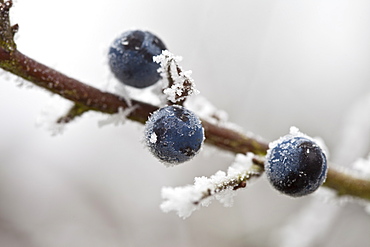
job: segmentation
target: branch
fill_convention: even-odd
[[[337,191],[337,196],[352,196],[368,200],[370,201],[370,180],[363,179],[361,178],[357,178],[349,173],[343,170],[335,169],[331,167],[328,171],[326,182],[323,185],[327,187]]]
[[[133,110],[128,114],[127,118],[140,123],[145,123],[150,113],[158,109],[158,107],[139,101],[132,100],[130,105],[122,98],[111,93],[102,91],[63,74],[30,58],[18,51],[13,38],[15,33],[18,29],[18,25],[11,26],[9,19],[9,10],[12,5],[12,1],[8,1],[0,0],[0,67],[5,70],[33,83],[38,86],[74,102],[75,106],[70,111],[67,115],[59,119],[60,122],[67,122],[74,118],[90,110],[111,114],[117,113],[120,109],[126,109],[133,106]],[[202,120],[202,123],[205,130],[206,142],[221,149],[237,153],[245,154],[249,152],[260,155],[266,154],[268,147],[268,143],[227,128]],[[354,177],[345,173],[330,168],[328,174],[326,182],[324,185],[337,191],[339,195],[349,195],[365,199],[370,200],[370,181]]]
[[[47,90],[62,97],[72,101],[77,105],[81,114],[89,110],[97,111],[110,114],[117,113],[120,107],[124,109],[128,108],[129,106],[123,98],[108,92],[104,92],[80,82],[42,64],[24,55],[16,50],[8,54],[1,46],[0,48],[0,67]],[[238,153],[242,153],[251,152],[260,154],[265,153],[268,147],[266,143],[249,138],[240,133],[225,128],[219,127],[204,120],[202,122],[206,133],[206,137],[208,142],[221,148]],[[141,123],[145,123],[150,113],[158,109],[158,107],[139,101],[132,100],[130,106],[136,108],[127,116],[131,120],[136,121]],[[73,117],[76,113],[71,113]],[[76,107],[70,110],[74,111]]]

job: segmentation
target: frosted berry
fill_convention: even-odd
[[[153,57],[162,53],[162,50],[166,50],[166,47],[162,41],[155,35],[147,31],[134,30],[125,32],[114,41],[109,50],[108,55],[110,69],[118,80],[127,85],[138,88],[144,88],[153,85],[160,79],[160,75],[158,72],[159,65],[153,61]]]
[[[159,159],[168,165],[172,165],[190,160],[192,158],[197,154],[200,149],[204,139],[204,131],[200,119],[191,111],[181,106],[173,105],[161,108],[153,113],[145,124],[145,133],[146,143],[150,151]]]
[[[295,197],[303,196],[314,192],[325,180],[327,172],[327,163],[326,156],[318,145],[308,137],[300,136],[288,135],[275,142],[266,157],[265,170],[268,179],[274,188],[283,193]]]

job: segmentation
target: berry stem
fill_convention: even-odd
[[[163,89],[163,93],[167,96],[167,104],[170,105],[174,105],[174,104],[183,106],[188,96],[199,93],[195,88],[195,85],[192,78],[190,77],[191,71],[184,72],[178,63],[182,59],[176,56],[167,50],[163,50],[161,54],[153,58],[156,62],[160,63],[161,67],[161,71],[162,77],[166,78],[168,83]]]
[[[13,1],[8,1],[0,0],[0,67],[5,70],[15,75],[31,82],[40,87],[74,102],[75,106],[64,116],[58,120],[62,122],[67,122],[80,115],[90,110],[111,114],[117,113],[120,108],[127,109],[128,107],[134,107],[127,118],[144,124],[150,114],[159,108],[143,102],[132,100],[132,105],[129,106],[125,100],[118,96],[107,92],[102,91],[63,74],[30,58],[18,51],[13,38],[15,33],[18,29],[18,25],[10,26],[9,15],[9,11]],[[205,130],[206,142],[222,149],[236,153],[244,153],[251,152],[260,155],[266,154],[268,147],[268,143],[247,136],[230,129],[213,124],[202,119],[202,123]],[[339,195],[349,195],[365,199],[370,200],[370,181],[361,178],[357,178],[346,173],[330,168],[328,174],[327,179],[324,185],[337,191]]]
[[[171,67],[169,64],[166,69],[166,72],[168,84],[167,87],[164,88],[163,91],[167,88],[171,88],[175,83],[171,73]],[[167,105],[173,105],[177,103],[172,102],[171,100],[167,99]],[[183,103],[185,102],[178,102],[177,104],[183,106]],[[171,60],[170,64],[172,62]]]
[[[183,90],[181,94],[180,95],[176,94],[175,99],[176,102],[172,102],[171,100],[168,100],[168,105],[172,105],[175,104],[183,106],[192,87],[192,83],[188,80],[185,80],[183,86]],[[176,70],[177,76],[180,76],[182,72],[181,68],[179,66],[176,61],[173,60],[169,62],[169,65],[166,72],[167,72],[167,77],[169,84],[167,88],[170,88],[174,86],[175,85],[175,81],[173,77],[173,75],[171,71],[171,65],[175,66]]]

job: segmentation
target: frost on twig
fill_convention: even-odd
[[[353,167],[355,174],[356,172],[358,177],[359,176],[365,179],[366,179],[370,180],[370,153],[366,159],[362,158],[359,159],[354,162]],[[364,202],[365,204],[365,210],[370,216],[370,203],[366,202]]]
[[[211,103],[208,99],[201,95],[197,95],[196,97],[193,97],[189,99],[184,103],[185,107],[194,112],[201,118],[213,124],[216,124],[220,126],[226,126],[228,122],[228,116],[227,112],[219,109]]]
[[[247,155],[239,154],[236,155],[235,161],[229,168],[227,172],[219,171],[214,175],[209,178],[205,177],[196,177],[194,185],[189,185],[182,187],[174,187],[176,188],[166,187],[162,188],[162,197],[164,200],[160,207],[165,212],[176,211],[179,217],[186,218],[190,216],[193,212],[203,206],[208,206],[214,198],[227,207],[232,206],[233,202],[233,198],[236,194],[237,189],[246,187],[250,183],[252,178],[258,177],[262,174],[263,168],[260,166],[252,153],[248,153]]]
[[[356,175],[366,179],[370,179],[370,155],[366,158],[360,158],[355,161],[353,165],[354,172],[357,173]]]
[[[163,93],[167,96],[167,100],[173,103],[180,104],[185,101],[188,96],[193,95],[199,94],[199,91],[195,87],[194,81],[191,77],[191,71],[183,71],[181,67],[177,64],[183,59],[179,56],[176,56],[167,50],[164,50],[160,55],[153,57],[154,61],[160,64],[159,72],[161,73],[162,77],[167,79],[168,83],[165,87]]]
[[[113,114],[109,115],[106,119],[98,121],[98,126],[101,127],[111,124],[113,124],[116,126],[123,124],[127,121],[127,116],[134,111],[137,107],[138,106],[131,106],[125,109],[121,107],[119,108],[118,109],[118,113]]]
[[[54,136],[62,134],[65,130],[66,122],[62,121],[56,121],[56,119],[60,119],[59,115],[60,116],[67,111],[67,109],[71,108],[73,107],[71,102],[64,99],[58,96],[53,97],[53,103],[49,103],[45,105],[45,106],[41,111],[39,115],[36,120],[36,126],[38,127],[42,127],[46,129],[51,132],[51,135]]]

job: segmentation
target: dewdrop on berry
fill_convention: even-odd
[[[293,133],[289,134],[270,144],[270,148],[267,153],[265,165],[265,170],[268,180],[273,187],[284,194],[295,197],[303,196],[314,192],[322,185],[326,178],[327,170],[327,160],[325,154],[316,142],[311,138],[297,131]]]
[[[170,166],[187,161],[194,157],[199,151],[204,140],[204,131],[200,119],[192,112],[182,106],[174,105],[161,108],[153,113],[149,118],[145,125],[145,136],[146,144],[152,154],[165,164]]]

